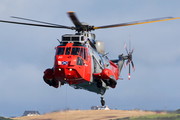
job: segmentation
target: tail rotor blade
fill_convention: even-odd
[[[131,52],[131,55],[134,51],[134,47]]]
[[[135,67],[134,66],[133,61],[131,61],[132,66],[134,71],[135,71]]]
[[[130,72],[128,78],[130,81]]]
[[[131,52],[131,36],[129,34],[129,52]]]
[[[124,47],[126,50],[126,51],[128,55],[128,51],[127,48],[126,43],[124,43]]]
[[[127,63],[125,63],[125,68],[127,68]]]
[[[128,65],[130,61],[128,60],[125,64],[125,68],[127,68],[127,64]]]
[[[130,63],[129,65],[129,76],[128,77],[130,81]]]

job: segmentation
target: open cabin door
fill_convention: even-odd
[[[84,48],[84,65],[83,63],[84,67],[84,79],[88,81],[90,81],[91,73],[91,57],[88,49],[86,48]]]
[[[83,47],[81,47],[79,56],[78,60],[80,64],[81,63],[80,67],[81,65],[81,71],[82,69],[81,73],[83,73],[83,76],[82,76],[86,81],[90,81],[91,71],[91,60],[90,55],[87,48]]]

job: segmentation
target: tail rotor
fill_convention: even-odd
[[[128,64],[129,66],[129,73],[128,78],[130,81],[130,70],[131,66],[130,68],[131,64],[134,72],[135,71],[135,67],[133,62],[132,59],[132,54],[134,51],[134,47],[131,51],[130,46],[130,45],[129,46],[129,52],[125,43],[124,46],[124,47],[128,55],[127,56],[127,62],[125,64],[125,68],[126,68]],[[129,45],[130,43],[132,41],[129,40]]]

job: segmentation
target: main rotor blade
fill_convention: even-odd
[[[158,18],[145,20],[132,22],[127,23],[123,23],[110,25],[95,27],[93,28],[96,29],[101,29],[105,28],[120,27],[134,25],[144,24],[158,22],[171,20],[180,19],[180,17],[175,18],[171,17],[165,17],[163,18]]]
[[[24,20],[35,22],[46,24],[56,26],[60,26],[62,28],[70,28],[71,30],[71,27],[61,25],[57,24],[50,23],[41,21],[34,20],[30,19],[24,18],[13,16],[10,17],[14,18]]]
[[[10,21],[0,20],[0,22],[8,23],[17,24],[26,25],[35,26],[44,27],[57,28],[63,28],[72,29],[73,31],[74,27],[67,27],[61,26],[57,25],[59,26],[54,25],[50,25],[36,24],[28,23],[18,22]]]
[[[75,14],[75,12],[69,11],[71,12],[67,12],[72,21],[77,28],[81,27],[82,25],[80,21],[78,20]]]

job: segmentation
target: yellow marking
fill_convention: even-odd
[[[99,27],[94,27],[94,29],[99,29]]]

